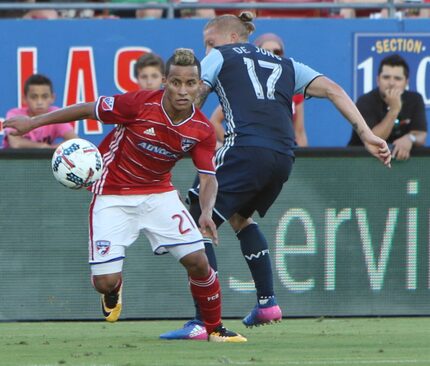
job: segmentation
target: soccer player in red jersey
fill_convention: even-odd
[[[99,146],[104,162],[102,177],[92,186],[93,198],[90,206],[89,229],[89,253],[93,284],[96,290],[102,294],[102,309],[107,321],[113,322],[118,319],[121,311],[122,268],[126,248],[136,240],[142,229],[150,242],[155,254],[170,253],[187,269],[192,294],[202,313],[209,340],[217,342],[245,342],[246,338],[223,327],[221,320],[221,292],[218,277],[209,264],[205,254],[202,234],[211,236],[217,241],[216,227],[211,217],[217,190],[213,160],[215,147],[215,133],[210,122],[193,104],[200,87],[200,64],[191,50],[177,49],[166,65],[165,90],[153,91],[140,91],[100,98],[95,102],[78,104],[35,117],[18,116],[4,122],[5,127],[13,128],[16,135],[20,135],[40,126],[77,120],[95,118],[104,123],[118,124],[106,137]],[[199,219],[200,230],[182,203],[171,181],[171,169],[188,151],[199,173],[201,189],[200,194],[202,213]]]

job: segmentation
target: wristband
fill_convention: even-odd
[[[412,143],[414,144],[417,140],[416,136],[411,133],[409,133],[408,136]]]

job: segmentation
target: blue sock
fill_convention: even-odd
[[[254,223],[249,225],[240,231],[237,236],[240,241],[242,252],[250,270],[254,281],[257,292],[257,297],[260,302],[274,297],[273,282],[273,276],[269,251],[267,242],[263,234],[256,223]]]
[[[214,248],[212,242],[204,242],[205,248],[205,252],[209,262],[210,267],[216,272],[218,271],[217,268],[217,261]]]

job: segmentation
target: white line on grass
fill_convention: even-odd
[[[374,364],[383,365],[390,365],[395,364],[395,365],[418,364],[416,363],[429,364],[430,366],[430,360],[407,360],[409,359],[401,360],[396,359],[376,360],[370,360],[332,359],[326,359],[328,360],[310,361],[292,361],[284,360],[277,362],[270,362],[269,365],[310,365],[314,366],[323,365],[360,365],[365,364],[376,365]],[[211,363],[211,365],[227,364],[236,365],[254,365],[257,363],[254,361],[242,361],[224,360],[216,363]]]
[[[346,359],[344,360],[332,360],[310,361],[283,361],[282,364],[289,365],[322,365],[345,364],[351,365],[370,364],[394,364],[398,365],[405,364],[414,364],[420,362],[428,362],[423,360],[393,360],[395,359],[389,360],[350,360]]]

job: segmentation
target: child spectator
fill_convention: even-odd
[[[6,119],[19,115],[36,116],[59,109],[58,107],[52,106],[55,96],[51,80],[45,76],[40,74],[34,74],[27,79],[24,86],[24,101],[27,106],[20,108],[15,108],[8,111],[6,115]],[[59,144],[53,144],[57,138],[62,138],[66,140],[78,137],[73,128],[72,124],[68,123],[46,126],[38,128],[22,136],[12,136],[8,134],[9,129],[5,129],[4,133],[3,148],[54,148]]]
[[[165,73],[165,68],[163,60],[157,55],[153,53],[146,53],[140,57],[137,61],[134,66],[134,75],[137,80],[140,89],[149,90],[156,90],[161,89],[163,85],[163,81]]]

